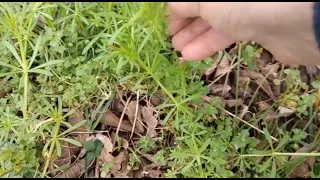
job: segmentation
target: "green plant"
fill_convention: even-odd
[[[152,138],[147,136],[144,136],[140,138],[138,143],[139,147],[143,153],[146,153],[151,150],[155,147],[155,142]]]
[[[243,53],[242,52],[244,60],[244,61],[247,65],[249,69],[253,70],[258,68],[257,65],[256,57],[257,58],[259,58],[261,53],[262,53],[263,49],[264,48],[257,48],[252,46],[257,45],[255,42],[252,42],[252,45],[246,45],[246,46]]]

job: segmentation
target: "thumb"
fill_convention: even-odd
[[[199,2],[169,2],[168,5],[168,14],[172,19],[187,18],[200,16],[199,8],[200,4]]]

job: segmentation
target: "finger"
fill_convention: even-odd
[[[174,35],[173,36],[179,32],[185,27],[191,23],[191,22],[195,20],[193,19],[179,19],[181,20],[173,19],[175,20],[170,20],[169,25],[168,23],[168,28],[170,35]]]
[[[200,15],[199,10],[199,2],[169,2],[168,5],[168,13],[170,17],[175,18],[175,17],[179,18],[183,18],[196,17]]]
[[[188,44],[192,41],[198,36],[204,33],[210,29],[212,27],[201,18],[198,18],[195,20],[189,25],[184,28],[172,38],[172,43],[173,47],[179,51],[180,51]]]
[[[199,36],[194,40],[184,47],[181,53],[183,58],[187,60],[201,60],[205,58],[209,57],[213,55],[220,50],[222,50],[226,48],[235,42],[235,41],[225,37],[221,35],[215,31],[211,28],[210,30]]]

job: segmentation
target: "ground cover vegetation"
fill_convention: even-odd
[[[53,2],[0,2],[0,9],[0,160],[0,177],[7,177],[147,177],[319,177],[320,164],[319,157],[319,117],[320,93],[319,70],[317,66],[303,67],[292,67],[281,64],[266,50],[255,42],[244,42],[238,43],[212,57],[196,62],[184,62],[179,59],[180,55],[172,49],[167,29],[166,9],[168,3],[98,2],[69,2],[65,3]]]

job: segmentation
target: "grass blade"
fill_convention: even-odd
[[[99,34],[93,39],[92,39],[90,43],[88,43],[88,45],[83,49],[82,54],[83,55],[85,55],[87,52],[92,46],[101,36],[103,33],[103,32]]]
[[[7,41],[5,41],[4,44],[10,51],[14,56],[19,63],[22,68],[23,66],[23,64],[21,59],[16,50],[14,46]]]
[[[59,138],[59,139],[72,144],[79,147],[82,147],[82,144],[78,141],[73,139],[67,138]]]
[[[42,68],[48,66],[58,64],[64,62],[64,60],[53,60],[51,61],[50,61],[46,63],[40,65],[32,69],[33,70]]]
[[[8,76],[11,75],[19,73],[21,73],[21,71],[13,71],[15,72],[1,73],[0,72],[0,77]]]
[[[32,65],[36,57],[39,50],[40,43],[41,41],[41,37],[43,36],[40,35],[37,40],[35,47],[33,51],[33,53],[29,63],[29,68],[28,66],[29,70]]]
[[[42,74],[49,76],[50,76],[54,75],[49,71],[42,69],[32,69],[28,71],[30,72]]]
[[[12,69],[21,70],[21,71],[23,70],[19,68],[4,62],[1,62],[0,60],[0,66],[2,66],[7,67]]]
[[[56,149],[58,157],[60,157],[62,153],[61,150],[61,145],[59,141],[59,140],[56,139],[55,141],[56,143]]]
[[[86,120],[82,120],[84,121],[81,121],[76,124],[70,128],[63,132],[59,135],[60,137],[76,129],[80,127],[86,123]]]

